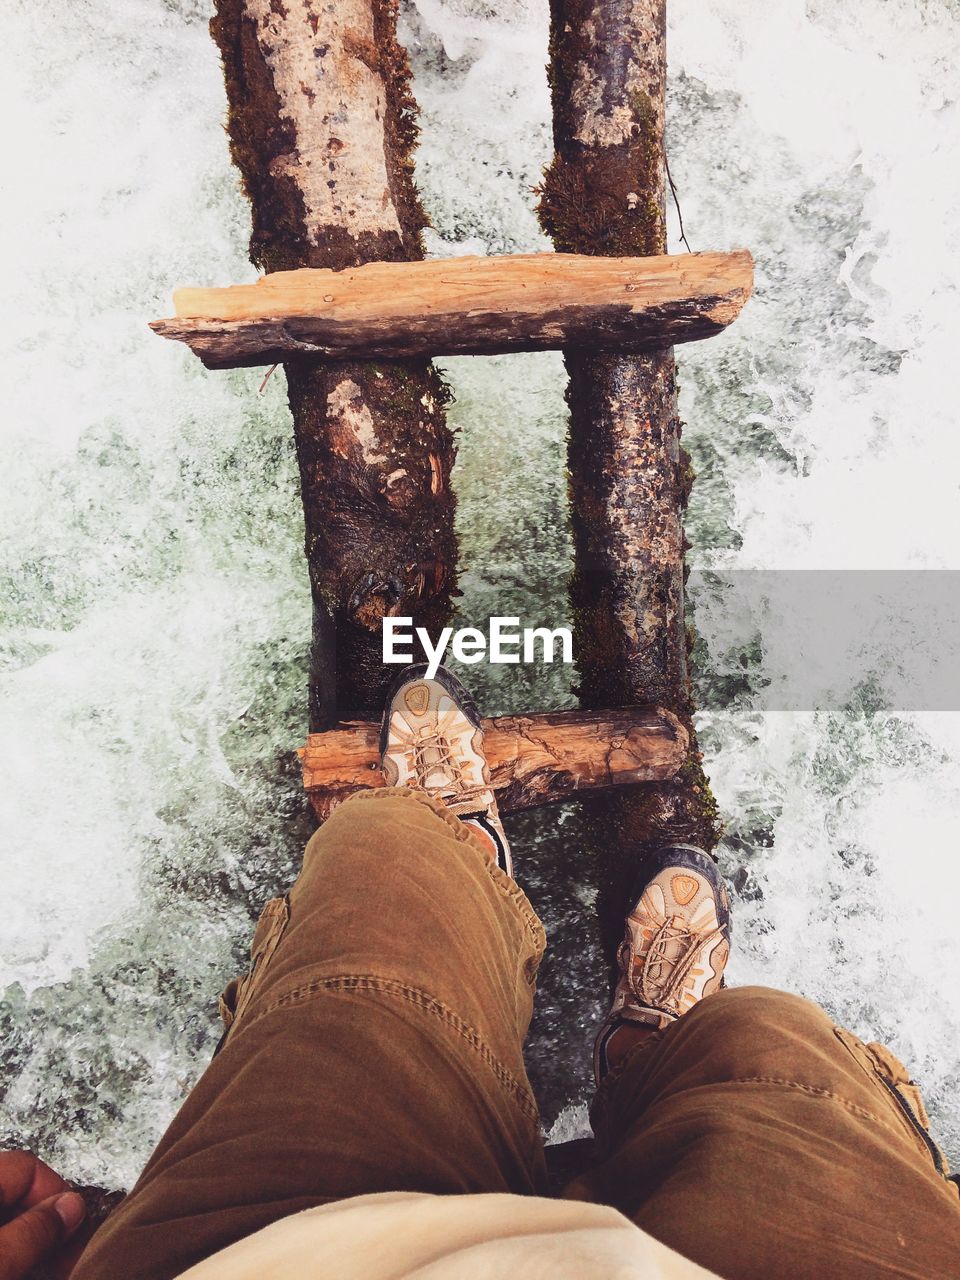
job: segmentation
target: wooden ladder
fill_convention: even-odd
[[[573,592],[582,707],[577,711],[502,717],[486,722],[486,746],[500,803],[508,811],[629,784],[649,788],[641,802],[620,809],[615,825],[624,844],[665,835],[711,845],[716,838],[715,814],[692,728],[684,616],[682,515],[691,476],[679,443],[673,344],[712,337],[736,318],[753,289],[753,261],[748,251],[665,255],[665,0],[552,0],[551,67],[556,153],[541,190],[540,217],[558,253],[420,261],[419,228],[423,221],[410,176],[411,103],[405,54],[396,41],[393,0],[352,0],[344,5],[264,6],[252,0],[219,0],[212,30],[223,54],[230,108],[228,130],[254,211],[253,259],[268,271],[254,285],[177,290],[174,317],[152,323],[157,334],[186,343],[211,370],[285,363],[301,467],[315,616],[311,687],[311,732],[301,755],[305,787],[320,819],[355,789],[381,785],[373,711],[392,672],[378,667],[379,628],[385,614],[410,615],[435,630],[449,614],[456,559],[449,477],[452,452],[428,356],[563,349],[570,375],[572,516],[575,551]],[[303,68],[316,65],[316,84],[303,83]]]

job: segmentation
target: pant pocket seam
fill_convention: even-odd
[[[944,1153],[930,1135],[928,1126],[922,1122],[911,1104],[898,1087],[888,1067],[883,1064],[874,1050],[852,1033],[835,1025],[833,1033],[868,1080],[882,1091],[885,1102],[898,1122],[896,1126],[890,1125],[897,1131],[907,1133],[916,1147],[932,1162],[938,1174],[947,1178],[949,1170]],[[906,1075],[906,1068],[894,1057],[894,1062]]]
[[[381,994],[404,1000],[437,1019],[460,1036],[491,1070],[501,1087],[514,1101],[528,1120],[539,1130],[539,1110],[531,1093],[489,1048],[478,1031],[440,999],[421,989],[396,979],[361,974],[357,975],[339,975],[303,983],[279,995],[255,1015],[246,1017],[242,1029],[248,1029],[271,1013],[327,992],[338,992],[352,994]]]
[[[225,1033],[229,1033],[245,1013],[263,978],[264,973],[277,949],[289,923],[289,896],[285,894],[267,902],[260,914],[250,949],[251,963],[246,973],[235,978],[229,983],[219,997],[219,1011],[225,1027]]]

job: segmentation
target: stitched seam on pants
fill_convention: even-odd
[[[437,1018],[464,1039],[491,1070],[501,1086],[513,1099],[526,1117],[539,1128],[539,1111],[531,1094],[491,1051],[477,1031],[442,1001],[422,990],[395,979],[385,979],[370,975],[343,975],[314,981],[286,992],[254,1016],[246,1019],[244,1029],[251,1027],[262,1018],[279,1009],[298,1002],[307,997],[327,991],[385,994],[399,998]]]
[[[810,1095],[830,1099],[861,1118],[870,1120],[894,1132],[893,1127],[887,1120],[831,1091],[821,1087],[810,1085],[784,1078],[761,1076],[751,1076],[749,1077],[737,1077],[724,1083],[764,1084],[796,1090]]]
[[[802,1092],[810,1096],[820,1097],[833,1101],[859,1118],[873,1122],[892,1132],[897,1132],[892,1125],[881,1117],[829,1090],[784,1078],[763,1076],[747,1076],[715,1081],[716,1086],[735,1084],[758,1084],[788,1089]],[[605,1131],[608,1121],[609,1091],[601,1088],[596,1097],[592,1111],[591,1120],[599,1137],[601,1131]]]

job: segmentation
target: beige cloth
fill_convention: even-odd
[[[613,1208],[590,1203],[506,1194],[439,1196],[410,1193],[385,1193],[356,1197],[289,1216],[234,1244],[183,1273],[179,1280],[377,1280],[716,1280],[716,1276],[650,1237]]]

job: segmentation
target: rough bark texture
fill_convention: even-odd
[[[675,716],[654,707],[631,707],[611,712],[566,712],[500,717],[484,721],[484,747],[501,811],[515,811],[569,798],[572,793],[671,778],[684,763],[688,745],[687,733]],[[321,820],[355,790],[384,784],[379,767],[379,723],[352,723],[310,737],[302,753],[304,785]]]
[[[683,512],[692,479],[688,460],[681,448],[673,352],[669,350],[642,356],[593,356],[567,351],[571,427],[569,453],[576,566],[572,589],[582,705],[587,708],[651,700],[673,711],[690,731],[689,755],[677,780],[607,801],[596,810],[609,860],[609,887],[600,906],[605,940],[611,951],[622,934],[622,915],[629,884],[649,844],[665,839],[692,841],[711,850],[719,836],[715,803],[703,773],[692,729],[683,598],[684,566]],[[664,196],[665,0],[551,0],[551,77],[556,155],[544,179],[540,213],[559,251],[583,253],[663,254],[666,247]]]
[[[267,272],[302,267],[342,269],[373,260],[400,261],[422,257],[421,232],[426,221],[413,184],[411,154],[417,131],[406,56],[396,40],[396,0],[219,0],[210,30],[222,53],[227,88],[231,150],[252,204],[251,260]],[[300,469],[314,614],[310,694],[310,728],[322,728],[343,717],[373,714],[381,701],[386,675],[380,659],[380,621],[386,613],[409,615],[433,631],[448,614],[456,557],[450,472],[455,450],[445,422],[446,387],[426,360],[378,364],[361,361],[313,363],[301,361],[286,367]]]
[[[254,284],[215,289],[183,288],[174,293],[177,318],[153,322],[151,327],[162,336],[186,342],[208,368],[239,367],[319,355],[329,358],[392,358],[439,354],[482,354],[553,349],[572,344],[582,350],[636,352],[712,336],[737,317],[752,288],[752,259],[746,251],[644,258],[607,258],[560,254],[514,255],[495,258],[465,257],[409,263],[374,263],[340,272],[310,269],[271,273]]]

